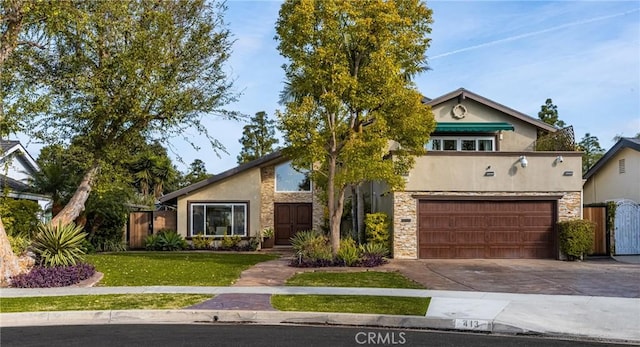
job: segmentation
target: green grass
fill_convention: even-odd
[[[287,311],[322,312],[363,313],[397,315],[411,315],[424,316],[426,312],[431,298],[396,297],[384,296],[360,296],[338,295],[272,295],[271,300],[272,306],[278,310]]]
[[[229,286],[240,276],[241,272],[258,263],[277,258],[277,256],[264,254],[207,253],[185,252],[125,252],[123,253],[86,255],[85,260],[95,266],[98,271],[104,273],[104,278],[100,281],[99,286],[137,286],[160,285],[189,286]]]
[[[425,287],[418,283],[408,279],[398,272],[385,272],[368,271],[364,272],[309,272],[297,274],[287,280],[286,285],[291,286],[311,286],[334,287],[363,287],[386,288],[426,289]]]
[[[0,307],[0,313],[19,312],[56,311],[87,310],[117,310],[140,309],[178,309],[190,306],[201,302],[210,299],[212,295],[170,294],[137,294],[133,295],[90,295],[47,297],[3,298]]]
[[[274,295],[270,300],[275,309],[286,311],[327,312],[384,314],[397,315],[412,315],[425,316],[431,298],[396,297],[386,296],[361,296],[339,295]],[[291,286],[353,287],[395,288],[414,289],[425,289],[422,285],[409,279],[397,272],[387,272],[366,271],[362,272],[307,272],[297,274],[287,280],[286,285]]]

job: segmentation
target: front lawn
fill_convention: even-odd
[[[194,252],[124,252],[109,254],[97,254],[85,256],[85,260],[95,266],[97,271],[104,273],[104,278],[100,281],[99,286],[158,286],[162,285],[173,286],[229,286],[240,276],[241,272],[258,263],[278,258],[274,255],[262,254],[253,254]]]
[[[144,309],[179,309],[197,304],[211,298],[211,295],[173,294],[136,294],[132,295],[91,295],[44,297],[3,298],[0,307],[0,313],[21,312],[52,311],[98,310],[121,310]]]
[[[287,311],[358,313],[401,315],[425,315],[431,298],[376,296],[326,295],[273,295],[271,299],[272,306],[278,310]],[[362,271],[364,272],[307,272],[297,274],[287,280],[286,285],[291,286],[353,287],[393,288],[416,289],[425,289],[422,285],[407,278],[397,272]]]
[[[362,287],[387,288],[425,289],[425,287],[418,283],[405,277],[398,272],[388,272],[367,271],[363,272],[307,272],[297,274],[287,280],[286,285],[291,286],[309,286],[332,287]]]

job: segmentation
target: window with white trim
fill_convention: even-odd
[[[311,182],[309,176],[308,171],[299,171],[293,168],[290,161],[276,166],[275,169],[275,192],[311,192]]]
[[[192,203],[190,206],[190,236],[195,236],[199,234],[210,237],[221,237],[229,235],[247,236],[247,203],[215,203]]]
[[[432,151],[495,151],[495,137],[432,137],[427,144],[427,150]]]

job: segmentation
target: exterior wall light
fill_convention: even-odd
[[[526,156],[523,155],[519,157],[519,161],[522,168],[526,168],[528,164],[528,160],[527,160]]]
[[[555,162],[558,163],[563,163],[564,160],[562,156],[560,155],[556,157]]]

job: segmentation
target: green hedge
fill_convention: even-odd
[[[595,223],[587,220],[571,220],[558,223],[560,246],[561,251],[567,255],[570,260],[578,259],[582,259],[584,255],[592,252],[595,232]]]

